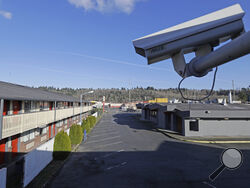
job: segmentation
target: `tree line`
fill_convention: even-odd
[[[124,88],[125,87],[119,88],[111,88],[107,89],[103,88],[94,89],[90,88],[75,88],[77,89],[69,88],[59,88],[44,86],[42,86],[37,88],[39,88],[43,90],[61,93],[79,98],[81,94],[90,91],[94,90],[94,93],[85,95],[83,97],[84,100],[93,100],[102,101],[103,96],[105,96],[107,102],[120,103],[132,102],[139,101],[144,101],[151,100],[157,98],[168,98],[169,100],[174,99],[182,99],[180,94],[177,88],[157,89],[151,86],[145,87],[147,88],[138,87],[130,89]],[[185,97],[192,98],[201,98],[207,95],[210,90],[203,89],[199,90],[182,88],[182,91]],[[235,100],[240,100],[245,102],[250,100],[250,88],[241,88],[243,89],[233,91],[231,90]],[[227,98],[230,90],[221,89],[219,90],[215,90],[212,94],[209,99],[212,100],[218,98]]]

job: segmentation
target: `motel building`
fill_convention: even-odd
[[[0,182],[1,180],[1,168],[7,168],[6,177],[7,184],[12,180],[11,176],[15,177],[15,172],[19,168],[16,161],[20,158],[20,154],[24,155],[30,152],[54,138],[57,133],[63,130],[68,133],[71,125],[75,123],[80,123],[80,114],[83,113],[83,118],[88,116],[92,108],[89,102],[84,101],[81,109],[80,100],[73,97],[61,94],[23,86],[0,81]],[[1,188],[1,181],[0,186]]]

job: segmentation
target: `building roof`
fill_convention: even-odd
[[[231,111],[241,111],[250,110],[250,105],[242,104],[229,104],[225,105],[219,104],[204,104],[200,103],[192,104],[187,104],[183,103],[185,104],[175,104],[177,109],[180,110],[184,111],[197,110],[214,110]]]
[[[13,100],[23,100],[42,101],[56,101],[75,102],[79,102],[79,99],[75,98],[75,97],[59,93],[52,92],[46,91],[39,89],[10,83],[0,81],[0,99]]]
[[[171,112],[175,111],[180,115],[184,117],[197,118],[244,118],[249,119],[250,117],[250,105],[244,104],[230,104],[226,105],[216,104],[199,104],[201,103],[193,104],[182,103],[180,104],[174,104],[168,103],[170,104],[153,104],[145,106],[144,108],[147,108],[151,110],[158,110],[156,109],[166,112]]]

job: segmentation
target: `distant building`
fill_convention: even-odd
[[[168,103],[168,98],[155,98],[154,100],[150,100],[147,102],[152,103]]]
[[[110,103],[110,108],[120,108],[122,105],[122,103]]]
[[[221,105],[219,104],[149,104],[142,107],[142,112],[141,119],[151,121],[157,124],[158,127],[161,128],[177,132],[185,136],[246,136],[250,136],[250,105],[236,104]]]
[[[177,99],[174,98],[168,102],[171,103],[180,103],[182,102],[178,100],[180,99]]]

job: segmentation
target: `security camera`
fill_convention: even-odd
[[[206,15],[183,23],[166,29],[146,36],[133,41],[133,44],[137,53],[147,58],[149,64],[151,64],[170,58],[172,59],[175,71],[182,77],[194,76],[199,77],[206,75],[212,68],[247,54],[250,53],[250,36],[249,32],[245,33],[244,26],[242,19],[245,13],[239,4],[237,4],[226,8]],[[186,64],[184,54],[195,52],[196,57],[188,64]],[[233,40],[213,52],[213,48],[230,39]]]

